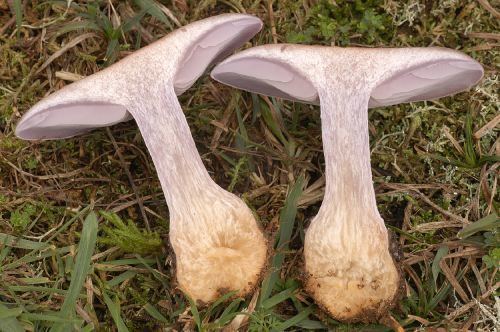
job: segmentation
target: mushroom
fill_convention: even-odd
[[[483,73],[482,66],[469,57],[457,51],[441,48],[349,48],[289,45],[285,44],[255,47],[233,55],[215,67],[211,75],[215,80],[234,87],[257,93],[320,105],[326,181],[324,200],[306,233],[304,248],[305,268],[307,276],[305,287],[315,300],[335,318],[344,321],[373,321],[385,318],[399,293],[400,285],[400,273],[390,253],[387,230],[377,208],[371,173],[367,109],[401,103],[434,99],[450,95],[468,88],[479,81]]]
[[[244,296],[257,283],[266,260],[267,242],[251,211],[240,198],[222,189],[212,180],[202,162],[177,97],[189,88],[211,63],[244,44],[261,29],[262,23],[258,18],[248,15],[224,14],[190,24],[141,49],[117,63],[95,74],[67,86],[44,99],[31,108],[23,117],[16,128],[16,136],[29,140],[42,140],[72,137],[96,128],[108,126],[134,118],[142,134],[157,171],[170,213],[170,241],[176,256],[176,273],[179,287],[192,298],[204,302],[211,301],[230,290]]]

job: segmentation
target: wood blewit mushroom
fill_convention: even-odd
[[[234,87],[258,93],[299,101],[320,104],[325,165],[326,188],[323,202],[306,233],[304,252],[307,277],[306,288],[319,304],[337,319],[345,321],[372,321],[384,318],[394,302],[400,287],[400,276],[389,250],[389,243],[387,230],[377,208],[371,173],[367,108],[440,98],[467,89],[479,81],[483,74],[482,66],[469,57],[457,51],[441,48],[349,48],[285,45],[266,45],[252,48],[231,56],[213,69],[212,77],[216,80]]]
[[[16,129],[16,135],[21,138],[31,140],[59,139],[75,136],[95,128],[108,126],[134,118],[139,128],[156,168],[170,213],[170,240],[176,255],[177,278],[180,288],[195,300],[207,302],[230,290],[237,290],[239,295],[245,295],[256,285],[266,260],[267,242],[252,213],[242,200],[218,186],[210,177],[198,153],[187,122],[176,96],[189,88],[211,63],[241,46],[261,29],[262,23],[258,18],[248,15],[224,14],[196,22],[179,29],[154,43],[141,49],[117,63],[93,75],[65,87],[37,103],[22,119]]]

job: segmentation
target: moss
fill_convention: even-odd
[[[391,39],[394,32],[391,18],[385,11],[383,7],[385,1],[377,0],[369,0],[365,1],[359,0],[351,1],[347,0],[335,1],[321,0],[312,7],[309,13],[305,24],[307,27],[304,31],[298,32],[291,30],[286,37],[288,42],[293,43],[306,43],[319,42],[329,44],[334,43],[337,45],[345,46],[353,42],[362,43],[379,44],[385,40]]]

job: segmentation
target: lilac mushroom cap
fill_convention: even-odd
[[[142,99],[139,94],[143,88],[151,87],[166,90],[173,88],[176,95],[182,94],[201,76],[210,64],[225,57],[252,37],[261,29],[263,23],[257,18],[249,15],[231,14],[224,14],[196,22],[175,31],[101,71],[63,88],[40,101],[27,112],[17,125],[16,134],[20,138],[30,140],[46,140],[72,137],[96,128],[109,126],[136,117],[130,104]]]
[[[326,186],[324,199],[317,215],[306,232],[304,252],[307,276],[306,288],[319,304],[337,319],[345,321],[375,321],[385,317],[394,303],[400,288],[400,277],[398,269],[389,251],[389,243],[387,230],[377,208],[371,174],[367,108],[440,98],[468,89],[479,81],[483,74],[482,66],[470,57],[457,51],[441,48],[349,48],[285,45],[267,45],[251,48],[230,57],[215,67],[211,75],[217,81],[244,90],[306,103],[320,104],[325,165]]]
[[[195,300],[210,302],[229,290],[235,290],[241,296],[250,292],[258,280],[267,256],[267,243],[252,213],[242,200],[218,186],[210,177],[200,158],[177,97],[188,89],[204,72],[211,63],[219,60],[244,44],[262,28],[262,21],[250,15],[224,14],[190,24],[143,48],[100,72],[69,85],[45,98],[34,106],[23,116],[16,129],[17,137],[30,140],[60,139],[75,136],[96,128],[105,127],[134,118],[137,123],[156,168],[170,212],[170,240],[176,255],[176,274],[180,288]]]

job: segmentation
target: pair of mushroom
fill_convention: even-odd
[[[337,319],[351,321],[376,320],[386,314],[398,292],[401,277],[389,252],[388,233],[377,209],[371,175],[367,108],[442,97],[467,89],[482,77],[482,67],[470,57],[455,51],[437,48],[373,49],[286,45],[265,45],[246,50],[230,57],[215,67],[212,74],[213,79],[237,88],[282,98],[321,105],[322,130],[326,170],[326,188],[323,203],[306,233],[304,253],[307,275],[306,288],[321,306]],[[170,240],[177,259],[177,278],[180,287],[195,300],[210,302],[229,290],[238,290],[240,295],[246,295],[257,283],[267,257],[267,242],[249,208],[236,196],[222,189],[211,179],[200,158],[177,97],[191,86],[207,67],[242,45],[262,28],[261,20],[252,16],[236,14],[225,14],[196,22],[178,30],[98,73],[67,86],[38,103],[23,117],[16,130],[17,137],[33,140],[65,138],[134,118],[138,125],[156,168],[170,212]]]

